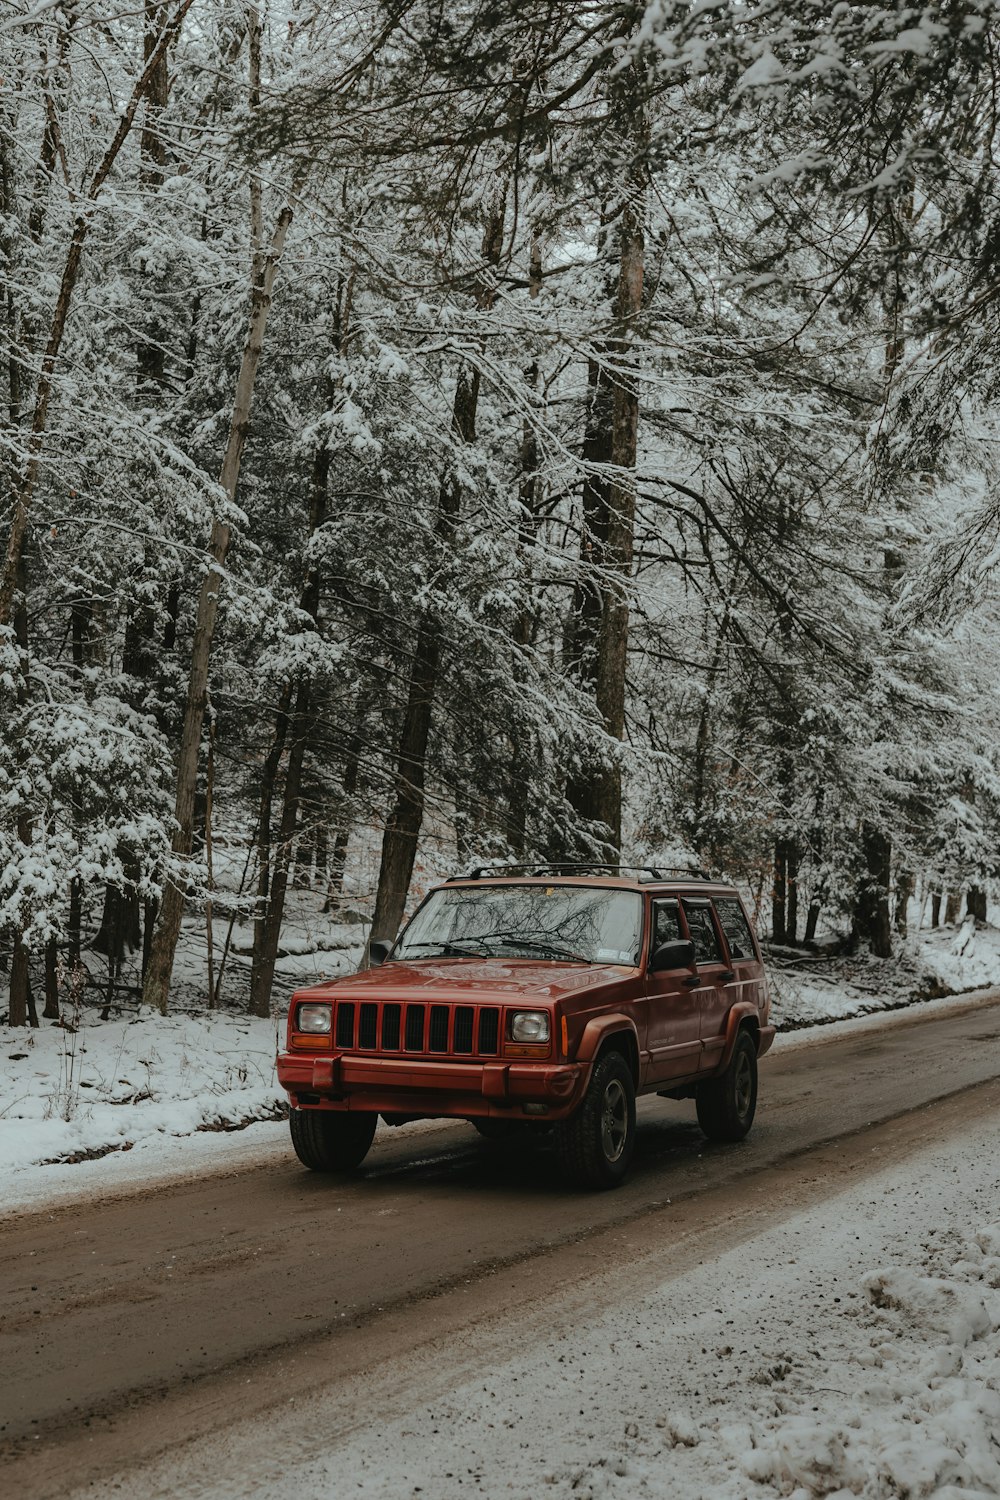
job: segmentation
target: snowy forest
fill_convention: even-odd
[[[108,986],[167,1013],[183,923],[208,943],[208,998],[219,995],[219,915],[253,932],[239,1003],[267,1017],[289,901],[304,890],[329,914],[361,910],[370,936],[391,938],[425,881],[490,860],[597,860],[698,866],[738,881],[774,944],[795,947],[830,929],[859,950],[891,958],[916,908],[928,926],[984,915],[1000,855],[996,450],[1000,437],[1000,0],[873,4],[716,0],[257,0],[6,0],[0,11],[0,430],[4,556],[0,593],[0,960],[12,1027],[55,1016],[88,954],[107,966]]]

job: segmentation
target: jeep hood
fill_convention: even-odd
[[[307,994],[314,999],[353,1000],[420,1001],[426,1003],[479,1003],[524,1001],[542,1003],[620,982],[637,971],[632,966],[569,964],[512,959],[443,958],[409,963],[392,961],[373,969],[296,992],[297,997]]]

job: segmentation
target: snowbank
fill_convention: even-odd
[[[786,951],[769,962],[774,1017],[779,1027],[788,1030],[867,1015],[912,1004],[941,995],[1000,986],[1000,929],[978,925],[970,918],[959,926],[923,931],[908,940],[891,960],[878,960],[865,953],[839,957]]]
[[[145,1007],[134,1017],[103,1022],[89,1009],[77,1027],[44,1022],[38,1030],[4,1031],[0,1063],[0,1155],[5,1173],[33,1164],[81,1161],[134,1147],[164,1136],[187,1136],[199,1131],[234,1129],[251,1121],[273,1119],[283,1113],[285,1097],[277,1082],[274,1067],[278,1031],[275,1023],[221,1013],[161,1016]]]

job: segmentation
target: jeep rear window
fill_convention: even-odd
[[[437,956],[530,958],[637,966],[640,961],[642,925],[642,898],[639,893],[617,889],[586,888],[562,885],[482,885],[445,888],[432,893],[401,935],[391,955],[394,959],[424,959]]]
[[[750,928],[740,902],[732,898],[716,898],[715,907],[727,939],[732,960],[756,958],[754,943]]]
[[[722,962],[722,953],[712,918],[710,909],[707,903],[695,903],[685,900],[684,909],[690,934],[695,950],[695,958],[697,965]]]

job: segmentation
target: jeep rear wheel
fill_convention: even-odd
[[[377,1114],[365,1112],[350,1113],[321,1110],[301,1110],[292,1108],[289,1115],[291,1138],[296,1155],[303,1165],[315,1172],[343,1172],[352,1170],[358,1166],[369,1150],[375,1133]]]
[[[625,1058],[619,1052],[607,1052],[595,1064],[587,1091],[579,1108],[557,1128],[557,1148],[566,1174],[580,1186],[597,1189],[618,1187],[627,1173],[635,1143],[635,1091],[631,1070]]]
[[[754,1118],[757,1095],[757,1056],[754,1038],[744,1029],[738,1033],[732,1056],[724,1073],[718,1078],[709,1080],[699,1086],[696,1095],[697,1114],[699,1125],[710,1140],[734,1142],[744,1139],[750,1129]]]

